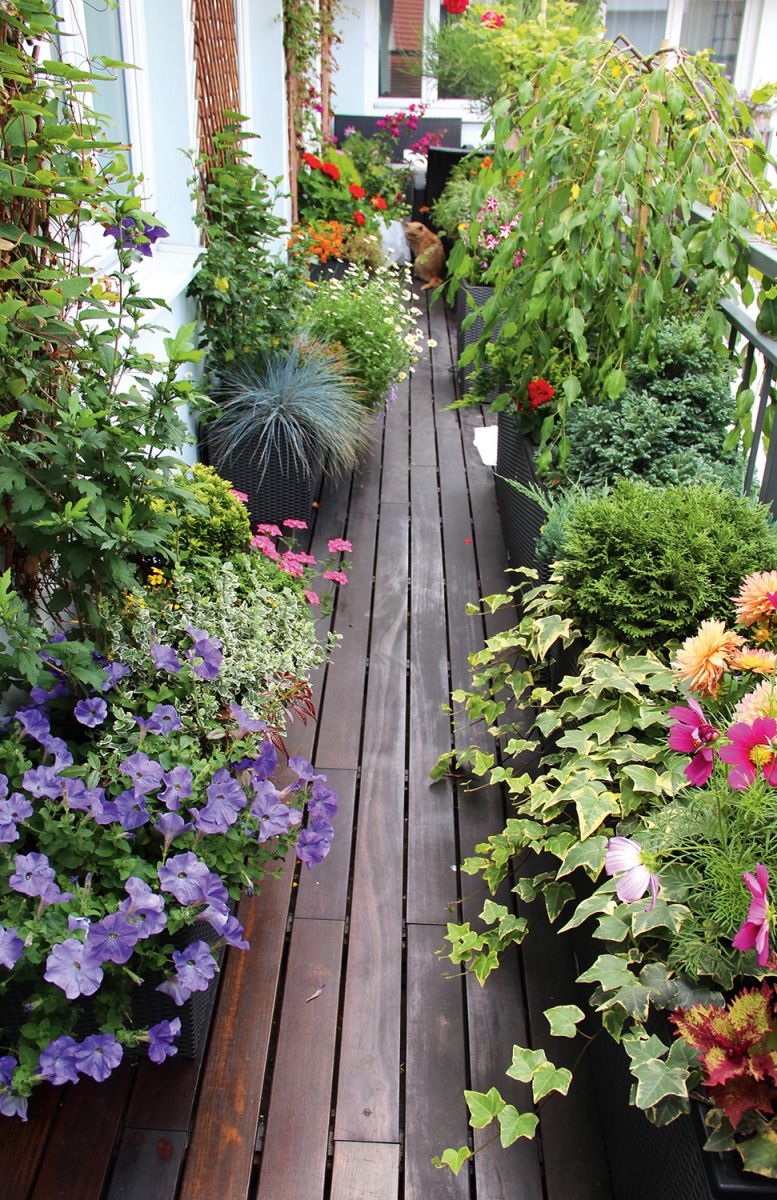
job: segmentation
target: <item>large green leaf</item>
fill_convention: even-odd
[[[575,1037],[577,1033],[577,1024],[584,1019],[584,1012],[576,1005],[560,1005],[545,1010],[544,1015],[549,1024],[551,1035],[559,1037]]]

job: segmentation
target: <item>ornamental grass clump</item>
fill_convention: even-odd
[[[588,633],[606,629],[625,642],[655,646],[693,631],[701,618],[725,615],[741,578],[753,569],[777,565],[777,538],[766,507],[705,484],[686,484],[660,489],[622,479],[604,496],[582,496],[572,505],[560,540],[558,568],[572,598],[572,608]]]

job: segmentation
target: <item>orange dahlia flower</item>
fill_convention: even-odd
[[[755,572],[747,576],[742,582],[739,593],[734,599],[738,622],[745,626],[750,626],[763,619],[773,616],[777,607],[777,570],[767,572]]]
[[[697,634],[687,638],[678,652],[673,666],[679,680],[688,684],[691,691],[701,695],[716,696],[725,667],[729,665],[732,654],[743,644],[743,638],[735,632],[726,628],[725,623],[719,620],[707,620],[702,623]]]
[[[734,710],[734,722],[740,722],[750,724],[758,717],[777,717],[777,688],[773,680],[767,679],[758,684],[756,688],[741,699]]]
[[[777,655],[772,651],[761,648],[752,648],[748,646],[744,646],[735,651],[730,660],[730,668],[737,670],[745,670],[764,675],[774,674],[777,669]]]

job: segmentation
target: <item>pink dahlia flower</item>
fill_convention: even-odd
[[[669,710],[669,716],[676,722],[670,729],[668,743],[673,750],[693,755],[692,760],[686,767],[684,772],[690,783],[695,786],[703,786],[709,779],[713,769],[714,757],[712,746],[719,736],[719,731],[707,721],[700,704],[695,699],[690,698],[687,706],[675,706]]]
[[[754,948],[758,951],[758,964],[766,967],[769,957],[770,913],[767,892],[769,880],[768,869],[762,864],[756,864],[756,876],[748,872],[743,872],[743,879],[752,896],[747,917],[732,942],[733,947],[741,952]]]
[[[721,760],[731,765],[728,777],[729,784],[737,790],[745,790],[753,783],[760,770],[770,786],[777,786],[777,760],[773,743],[777,728],[777,719],[770,717],[757,717],[751,724],[737,723],[728,728],[727,735],[731,743],[718,750]]]
[[[656,906],[660,888],[660,879],[644,862],[641,844],[633,839],[617,836],[608,840],[605,862],[605,869],[609,875],[622,874],[616,885],[616,892],[620,900],[625,903],[631,903],[641,898],[650,889],[651,901],[648,906],[648,912]]]

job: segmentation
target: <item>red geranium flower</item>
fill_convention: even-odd
[[[364,214],[360,210],[356,210],[353,215],[354,221],[357,226],[363,226],[366,222],[366,218]]]
[[[365,196],[365,189],[359,185],[354,183],[349,186],[349,191],[352,197],[357,200],[363,199]]]
[[[469,4],[469,0],[443,0],[444,6],[449,13],[456,14],[461,14],[466,10]]]
[[[313,169],[323,169],[323,163],[318,157],[309,152],[305,152],[302,157],[304,162]]]
[[[536,408],[551,400],[555,394],[555,390],[543,377],[535,380],[530,381],[527,388],[531,408]]]
[[[376,210],[385,210],[387,206],[386,200],[382,196],[377,195],[372,197],[371,198],[370,202]]]
[[[489,28],[500,28],[504,26],[505,19],[504,15],[493,10],[487,10],[481,17],[481,24]]]
[[[340,170],[334,163],[328,162],[321,165],[322,172],[335,181],[340,180]]]

